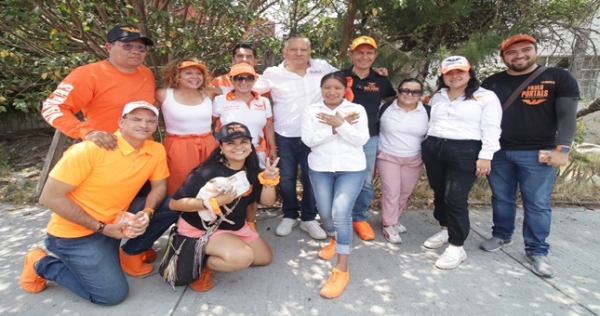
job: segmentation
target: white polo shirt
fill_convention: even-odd
[[[430,102],[432,108],[429,129],[427,135],[442,138],[458,140],[482,140],[482,148],[479,153],[478,157],[484,159],[492,159],[495,152],[500,149],[499,139],[501,132],[500,126],[502,117],[502,108],[499,100],[494,92],[480,87],[474,94],[474,99],[464,100],[464,94],[459,97],[454,101],[450,101],[447,92],[447,88],[443,88],[433,96]]]
[[[421,143],[426,137],[428,126],[428,114],[420,100],[414,110],[407,111],[397,105],[398,99],[395,99],[382,115],[380,119],[380,129],[378,149],[382,152],[397,157],[414,157],[421,153]]]
[[[308,165],[313,170],[323,172],[352,171],[360,171],[366,169],[366,159],[363,149],[363,145],[367,142],[369,138],[368,120],[366,112],[363,106],[344,100],[333,112],[322,102],[307,106],[302,117],[302,140],[307,146],[311,148],[311,152],[308,157]],[[359,112],[359,120],[353,124],[346,122],[336,129],[337,133],[333,134],[331,126],[320,122],[315,116],[319,113],[324,113],[335,115],[338,111],[343,117],[353,112]]]
[[[326,61],[318,59],[310,59],[310,65],[303,77],[293,72],[289,71],[284,67],[285,61],[279,65],[267,68],[257,81],[254,86],[253,90],[262,94],[269,91],[273,102],[274,129],[276,133],[286,137],[301,137],[301,119],[304,108],[311,104],[322,101],[320,86],[320,81],[324,75],[338,70]]]
[[[252,136],[252,142],[255,147],[258,146],[260,139],[264,137],[263,130],[268,120],[272,120],[273,116],[270,101],[254,92],[254,99],[247,103],[242,100],[236,99],[233,90],[226,95],[218,95],[213,101],[213,116],[220,119],[223,125],[233,122],[241,123],[247,126]]]

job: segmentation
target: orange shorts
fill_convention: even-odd
[[[228,233],[237,236],[246,243],[248,244],[254,240],[259,237],[258,233],[251,229],[249,225],[246,222],[245,225],[240,229],[236,231],[230,230],[224,230],[218,229],[210,236],[209,241],[214,237],[220,234]],[[204,235],[207,231],[200,230],[192,226],[180,217],[177,223],[177,229],[178,233],[185,236],[194,238],[198,238]]]
[[[191,171],[207,158],[213,150],[217,147],[217,143],[211,132],[197,135],[179,135],[167,134],[167,137],[162,141],[167,154],[167,162],[170,174],[167,184],[167,193],[172,196],[183,183]]]

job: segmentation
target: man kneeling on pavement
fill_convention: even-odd
[[[179,213],[167,208],[170,198],[166,198],[166,187],[168,172],[165,149],[161,144],[147,139],[156,131],[158,122],[158,109],[143,100],[126,104],[118,121],[119,129],[116,133],[118,149],[109,151],[87,140],[73,145],[63,156],[51,172],[40,197],[40,203],[49,208],[53,213],[47,227],[46,248],[55,255],[49,256],[44,250],[37,248],[27,254],[20,282],[24,290],[31,293],[39,293],[45,289],[47,280],[53,281],[87,300],[100,305],[115,305],[123,301],[128,294],[129,288],[124,272],[133,276],[146,275],[154,269],[149,263],[157,257],[151,245],[177,220]],[[152,189],[146,197],[135,197],[148,179]],[[125,217],[130,219],[127,223],[118,222],[117,215],[122,212],[128,212]],[[130,239],[120,247],[121,239]]]

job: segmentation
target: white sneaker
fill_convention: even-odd
[[[325,231],[324,231],[316,220],[311,220],[313,221],[302,221],[300,224],[300,229],[306,232],[314,239],[323,239],[327,238],[327,235]]]
[[[287,218],[283,218],[279,225],[277,227],[274,233],[278,236],[285,236],[290,234],[293,228],[299,224],[299,221],[295,219]]]
[[[457,268],[461,263],[467,259],[467,255],[465,251],[462,247],[458,249],[450,249],[455,247],[449,246],[445,251],[438,259],[435,263],[435,267],[446,270],[453,269]]]
[[[404,233],[408,230],[399,222],[395,225],[393,225],[393,226],[398,233]]]
[[[402,243],[402,240],[397,231],[396,226],[383,226],[383,233],[386,240],[391,243],[398,243],[396,244]]]
[[[427,239],[424,243],[423,246],[430,249],[435,249],[439,248],[448,242],[448,235],[443,233],[444,232],[440,231]]]

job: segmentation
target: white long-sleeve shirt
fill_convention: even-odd
[[[273,102],[272,106],[273,112],[273,123],[275,132],[285,137],[301,137],[301,117],[305,107],[309,105],[322,101],[320,86],[320,82],[323,76],[338,70],[326,61],[319,59],[310,59],[310,65],[303,77],[286,69],[285,66],[285,61],[279,65],[267,68],[254,85],[253,90],[262,94],[269,91]]]
[[[331,110],[322,102],[316,103],[306,107],[302,117],[302,134],[301,139],[307,146],[311,148],[311,152],[308,157],[308,165],[313,170],[323,172],[352,171],[360,171],[366,169],[366,158],[363,150],[363,146],[369,139],[368,121],[365,109],[360,105],[344,100],[335,110]],[[350,124],[346,121],[340,126],[336,128],[336,134],[333,134],[331,126],[320,122],[317,118],[317,113],[324,113],[334,115],[339,112],[343,117],[353,112],[359,112],[359,119],[354,124]]]
[[[458,140],[482,140],[482,146],[478,157],[484,159],[492,159],[495,152],[500,149],[499,141],[501,130],[500,126],[502,117],[502,108],[499,100],[494,92],[480,87],[474,94],[474,99],[464,100],[464,94],[451,102],[447,93],[447,88],[443,88],[439,92],[435,94],[431,100],[431,114],[430,123],[427,135],[442,138]]]
[[[378,150],[387,154],[399,157],[413,157],[421,153],[421,144],[424,139],[427,132],[429,118],[426,110],[421,101],[419,101],[415,109],[408,112],[397,105],[398,99],[395,99],[391,105],[386,110],[380,118],[380,132],[379,137]]]

